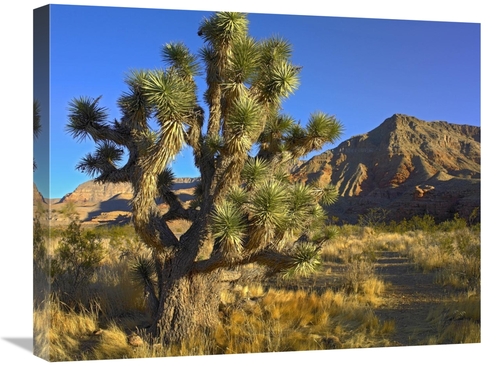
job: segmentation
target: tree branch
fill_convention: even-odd
[[[202,273],[207,273],[220,268],[226,269],[229,268],[233,268],[239,265],[243,265],[252,263],[256,263],[267,267],[271,273],[275,273],[286,270],[293,267],[294,263],[292,257],[278,251],[269,249],[265,249],[236,261],[228,261],[220,251],[216,253],[206,260],[196,262],[193,268],[193,272]]]
[[[163,215],[162,219],[166,221],[170,221],[178,219],[184,219],[190,221],[194,221],[196,218],[196,211],[192,209],[187,209],[182,206],[182,203],[179,198],[176,194],[169,190],[166,190],[161,193],[161,195],[165,203],[169,205],[169,211]]]

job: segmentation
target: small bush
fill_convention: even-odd
[[[37,267],[43,269],[46,265],[47,258],[46,237],[38,216],[34,218],[33,225],[33,262],[34,268]]]
[[[375,268],[373,263],[367,261],[363,261],[354,261],[348,264],[344,277],[345,277],[345,287],[347,292],[358,293],[362,288],[361,286],[369,280],[375,278]]]
[[[381,208],[371,208],[364,214],[358,216],[358,225],[368,227],[375,228],[381,225],[385,222],[389,212],[388,210]]]
[[[51,263],[51,276],[58,290],[73,294],[84,285],[88,283],[104,256],[104,250],[101,238],[91,231],[83,232],[81,229],[81,225],[77,220],[73,220],[62,234],[62,236]]]

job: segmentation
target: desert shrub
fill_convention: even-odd
[[[381,208],[370,208],[366,213],[358,216],[358,225],[363,226],[367,226],[373,228],[377,227],[384,224],[389,213],[389,211],[385,209]]]
[[[417,240],[413,240],[407,247],[406,254],[417,266],[425,271],[435,271],[437,282],[444,285],[450,285],[459,289],[479,289],[480,285],[480,233],[472,228],[468,227],[451,231],[442,231],[431,234],[427,234],[421,237]]]
[[[346,270],[344,274],[345,285],[345,290],[349,293],[358,293],[362,289],[362,285],[371,279],[375,278],[375,268],[374,264],[368,261],[357,260],[352,262],[347,265]]]
[[[358,225],[344,224],[346,225],[339,226],[338,229],[339,233],[339,237],[343,238],[347,238],[348,237],[362,235],[364,229],[362,226]]]
[[[94,232],[103,239],[103,243],[107,244],[107,249],[108,255],[105,261],[111,263],[120,261],[124,259],[131,259],[141,254],[146,249],[145,246],[135,231],[132,225],[126,224],[128,225],[121,225],[99,226],[94,229]]]
[[[73,220],[63,232],[57,248],[51,262],[50,272],[56,289],[69,294],[74,294],[83,286],[88,283],[104,256],[104,250],[101,239],[98,235],[91,231],[82,231],[81,225],[77,220]]]
[[[480,285],[480,275],[481,265],[479,236],[469,229],[463,230],[458,230],[453,236],[453,242],[449,244],[449,240],[446,248],[450,258],[448,264],[440,272],[438,278],[439,283],[449,284],[457,288],[479,289]]]
[[[47,246],[46,244],[47,240],[47,230],[42,226],[38,216],[35,216],[33,223],[33,298],[35,306],[45,300],[50,290],[48,276],[49,264]]]
[[[104,225],[96,227],[94,231],[102,237],[108,238],[112,240],[118,240],[125,237],[132,237],[137,235],[134,229],[133,225],[127,224],[125,225]]]
[[[67,202],[66,202],[64,206],[59,210],[59,213],[65,217],[69,218],[73,220],[77,219],[78,215],[75,202],[71,201]]]
[[[411,231],[416,231],[420,230],[426,232],[436,232],[437,228],[434,217],[427,215],[421,216],[414,216],[409,219],[404,219],[399,222],[392,221],[387,227],[388,231],[403,233]]]
[[[33,263],[34,267],[43,268],[45,267],[47,258],[46,238],[46,234],[41,224],[38,216],[36,216],[33,221]]]
[[[468,226],[468,221],[464,218],[460,217],[458,213],[456,213],[453,219],[442,222],[439,226],[439,230],[449,232],[464,229]]]
[[[480,209],[479,207],[475,207],[470,214],[468,218],[468,224],[469,226],[473,226],[480,223]]]

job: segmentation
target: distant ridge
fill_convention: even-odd
[[[357,221],[359,215],[365,214],[372,208],[383,208],[391,214],[387,218],[397,220],[417,215],[430,214],[440,221],[452,218],[455,213],[467,218],[480,203],[480,127],[439,121],[428,122],[402,114],[395,114],[370,132],[350,138],[331,150],[327,151],[312,158],[295,171],[294,179],[300,181],[311,181],[318,180],[336,185],[340,195],[339,203],[329,208],[329,213],[345,222],[353,223]],[[425,191],[421,186],[429,186]]]
[[[438,222],[453,218],[455,214],[467,218],[480,207],[480,166],[481,160],[480,127],[439,121],[425,121],[402,114],[395,114],[367,133],[349,138],[336,147],[297,165],[292,174],[292,179],[305,182],[319,181],[336,185],[340,195],[338,202],[327,209],[330,215],[338,219],[339,223],[356,223],[359,217],[374,209],[382,209],[388,214],[386,219],[396,221],[426,214],[432,215]],[[133,194],[131,185],[127,183],[114,184],[108,183],[100,184],[91,180],[80,185],[72,192],[66,195],[58,202],[44,199],[34,185],[34,199],[46,205],[51,204],[51,222],[64,225],[68,221],[60,214],[61,208],[71,202],[78,210],[82,221],[90,223],[113,222],[118,216],[123,223],[131,219],[129,202]],[[177,178],[173,189],[184,203],[194,198],[194,192],[199,178]]]
[[[128,198],[128,199],[132,198],[133,190],[130,183],[98,183],[93,180],[91,180],[81,184],[72,192],[64,196],[60,201],[62,203],[71,201],[81,203],[96,203],[108,200],[114,197],[121,196],[122,199]],[[188,187],[195,186],[199,180],[199,178],[176,178],[174,181],[174,185],[173,189],[175,190]]]

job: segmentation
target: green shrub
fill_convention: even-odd
[[[38,216],[36,216],[33,221],[33,263],[34,267],[44,268],[47,258],[46,238],[46,234],[41,224]]]
[[[463,218],[460,217],[458,213],[457,212],[452,220],[448,220],[444,222],[439,225],[439,229],[443,231],[450,232],[457,230],[464,229],[468,226],[467,220]]]
[[[387,216],[389,215],[389,211],[385,209],[381,208],[370,208],[366,213],[358,216],[358,225],[368,227],[375,228],[383,225],[386,220]]]
[[[82,232],[81,225],[77,220],[73,220],[62,234],[59,245],[55,251],[55,255],[51,262],[51,276],[56,288],[69,294],[73,294],[83,286],[88,283],[104,256],[104,250],[100,236],[90,231]]]

